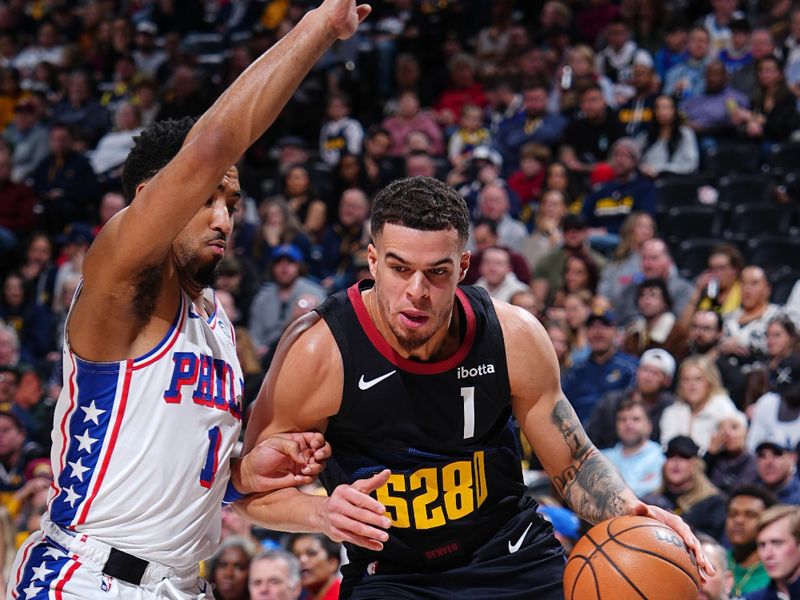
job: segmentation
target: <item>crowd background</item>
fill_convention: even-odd
[[[239,354],[246,377],[245,405],[252,403],[285,325],[366,275],[370,201],[378,190],[396,177],[424,175],[446,180],[463,195],[474,219],[470,242],[473,258],[466,280],[536,315],[549,331],[561,366],[564,390],[595,443],[616,464],[639,496],[677,513],[727,548],[739,596],[770,582],[754,550],[755,519],[741,504],[763,510],[775,503],[800,504],[796,466],[800,427],[800,284],[800,216],[800,5],[787,0],[635,0],[465,1],[394,0],[377,3],[356,37],[336,44],[312,70],[271,129],[241,158],[238,168],[245,197],[215,285],[219,302],[236,325]],[[315,2],[294,0],[9,0],[0,2],[0,564],[7,570],[19,539],[36,526],[47,499],[51,418],[61,386],[62,336],[69,303],[80,280],[83,257],[102,226],[126,205],[120,187],[120,168],[137,133],[155,120],[199,115],[257,57],[288,31]],[[285,597],[334,597],[341,549],[320,537],[289,538],[251,527],[225,510],[225,545],[206,568],[220,599],[246,598],[249,560],[266,545],[269,551],[254,562],[250,580],[267,582],[266,565],[287,572]],[[578,537],[582,525],[557,500],[524,443],[527,482],[567,548]]]

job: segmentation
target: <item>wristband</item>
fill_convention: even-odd
[[[230,504],[240,499],[244,498],[246,494],[241,493],[235,486],[232,479],[228,481],[228,482],[223,500],[223,504],[226,505]]]

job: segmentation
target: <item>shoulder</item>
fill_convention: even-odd
[[[635,370],[638,368],[639,360],[634,356],[621,351],[618,351],[613,357],[612,359],[617,365],[626,367]]]
[[[492,300],[503,333],[509,371],[512,381],[512,390],[515,374],[526,381],[541,378],[540,386],[546,387],[558,381],[558,364],[554,349],[542,324],[528,312],[522,309],[501,301]]]

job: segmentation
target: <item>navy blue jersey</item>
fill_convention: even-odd
[[[367,280],[333,296],[317,309],[333,333],[343,359],[344,381],[340,411],[330,419],[326,434],[334,452],[321,479],[329,493],[338,485],[367,477],[388,467],[392,472],[389,482],[374,494],[386,507],[392,523],[389,540],[380,554],[348,546],[350,561],[378,561],[421,569],[456,565],[485,543],[518,509],[518,503],[525,489],[522,480],[519,446],[511,410],[511,397],[502,331],[491,300],[482,288],[458,287],[455,304],[462,333],[459,348],[451,357],[434,363],[406,359],[393,350],[371,321],[360,292],[373,284]]]

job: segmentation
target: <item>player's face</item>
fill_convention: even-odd
[[[731,501],[727,510],[725,530],[731,544],[740,546],[750,544],[756,539],[758,516],[766,509],[763,502],[760,498],[744,495],[734,497]]]
[[[174,243],[174,250],[180,267],[185,273],[205,286],[210,285],[213,281],[214,268],[223,257],[233,228],[234,216],[238,209],[241,197],[237,168],[231,167],[225,175],[215,191],[178,236]]]
[[[292,544],[292,553],[300,560],[301,570],[301,583],[304,589],[315,593],[324,587],[338,571],[339,561],[335,558],[329,557],[318,539],[311,537],[300,537]]]
[[[247,587],[249,558],[242,548],[230,547],[223,551],[216,565],[213,575],[216,593],[224,600],[234,600],[243,596]]]
[[[300,583],[292,584],[288,567],[284,560],[261,559],[253,562],[250,568],[249,581],[249,591],[251,600],[296,600],[300,592]]]
[[[788,517],[779,519],[763,528],[757,537],[757,545],[759,557],[767,572],[772,579],[791,580],[796,577],[800,568],[800,544],[792,534]]]
[[[409,352],[422,346],[436,334],[447,329],[452,313],[456,286],[463,278],[469,265],[469,253],[464,251],[456,230],[422,231],[394,224],[387,224],[369,247],[368,256],[370,272],[375,280],[374,291],[381,319],[390,330],[398,346],[402,349]]]

